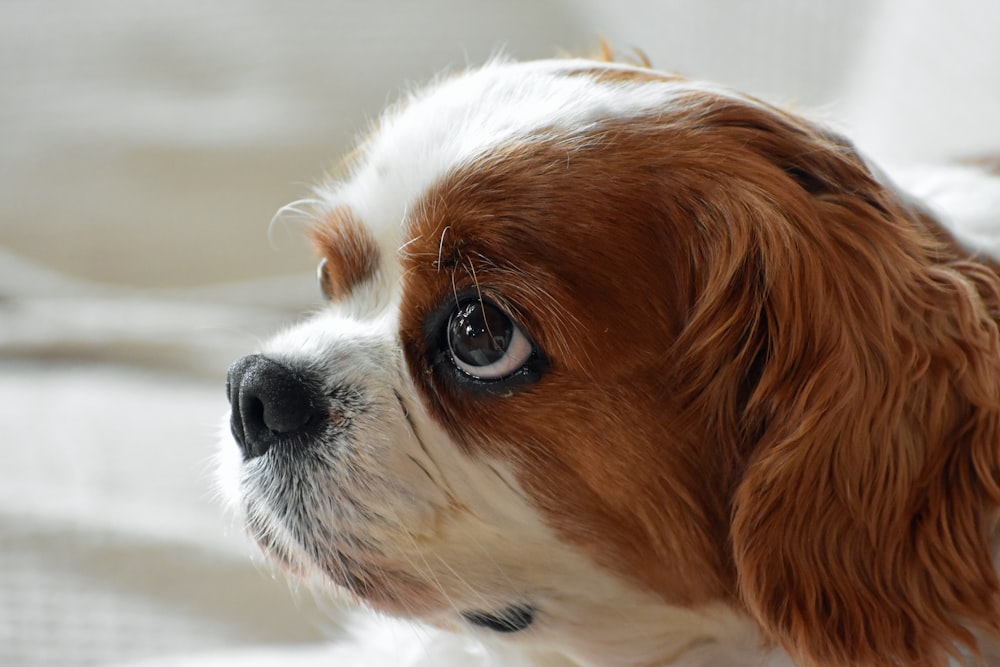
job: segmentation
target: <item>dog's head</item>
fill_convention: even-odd
[[[836,664],[938,664],[957,643],[973,643],[968,628],[998,626],[998,586],[987,546],[1000,496],[998,298],[995,274],[961,257],[940,228],[876,181],[846,141],[813,125],[747,97],[643,69],[580,61],[492,65],[442,81],[391,109],[350,159],[346,178],[321,188],[314,203],[320,282],[329,307],[233,365],[229,380],[234,444],[228,443],[226,473],[253,536],[270,556],[298,574],[318,573],[380,611],[560,649],[588,663],[614,665],[663,664],[777,643],[802,661]]]

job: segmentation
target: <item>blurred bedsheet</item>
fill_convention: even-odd
[[[0,6],[0,664],[22,667],[113,664],[148,658],[202,654],[202,665],[230,662],[292,654],[275,647],[319,642],[337,633],[341,614],[332,603],[295,590],[257,561],[245,537],[212,496],[211,459],[227,408],[222,387],[227,364],[284,323],[317,306],[309,253],[294,220],[269,224],[281,205],[302,196],[395,92],[430,78],[436,70],[483,61],[501,49],[520,59],[591,50],[601,34],[623,51],[639,46],[658,66],[721,81],[778,101],[796,102],[839,120],[876,156],[905,161],[1000,152],[1000,5],[961,0],[949,4],[928,0],[798,0],[548,1],[385,3],[309,0],[269,3],[127,0],[33,2],[9,0]]]
[[[336,611],[319,610],[312,595],[290,595],[288,585],[253,558],[243,533],[224,513],[212,489],[211,459],[226,407],[221,379],[227,361],[255,343],[250,331],[270,329],[290,313],[236,306],[233,302],[214,304],[120,288],[100,288],[73,281],[55,289],[62,280],[0,253],[0,416],[3,462],[0,466],[0,665],[85,665],[115,662],[128,658],[235,646],[324,639],[336,626]],[[14,296],[18,282],[30,275],[33,283]]]

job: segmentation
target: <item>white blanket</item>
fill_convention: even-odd
[[[822,111],[847,126],[875,155],[907,160],[1000,152],[1000,5],[966,0],[680,1],[467,3],[454,0],[388,4],[302,0],[274,3],[126,0],[36,2],[17,0],[0,6],[0,665],[72,667],[154,659],[161,665],[338,664],[321,642],[339,635],[343,618],[336,603],[294,588],[257,561],[240,528],[224,516],[211,490],[211,459],[227,408],[222,387],[227,365],[280,325],[317,304],[308,251],[294,220],[268,225],[279,206],[308,194],[308,187],[395,92],[444,68],[479,62],[501,48],[520,58],[590,50],[602,34],[625,53],[638,46],[658,65]],[[367,665],[396,665],[407,650],[412,664],[440,665],[449,650],[462,665],[488,660],[481,648],[437,639],[434,633],[367,628],[378,641]]]

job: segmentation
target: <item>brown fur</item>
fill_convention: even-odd
[[[409,216],[402,336],[407,359],[435,415],[470,448],[515,462],[522,484],[564,537],[672,603],[696,606],[719,598],[747,609],[771,637],[807,665],[944,665],[954,642],[975,646],[967,626],[1000,635],[1000,590],[988,546],[1000,499],[1000,281],[991,269],[964,256],[929,216],[918,215],[873,179],[845,141],[772,109],[696,92],[652,119],[613,121],[579,136],[524,141],[503,147],[438,184]],[[475,286],[504,306],[546,353],[552,367],[539,383],[502,399],[457,391],[428,371],[427,316],[458,290]]]
[[[329,300],[338,301],[350,293],[356,286],[373,277],[378,269],[380,258],[379,248],[365,226],[358,222],[349,208],[341,206],[325,215],[322,222],[314,227],[312,234],[313,243],[319,255],[327,260],[321,267],[320,283],[324,293]]]

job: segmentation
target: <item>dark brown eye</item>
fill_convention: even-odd
[[[452,361],[463,372],[473,377],[484,380],[504,379],[522,368],[532,355],[532,345],[517,325],[497,306],[489,301],[473,300],[461,304],[452,314],[447,325],[447,342]]]
[[[323,298],[328,301],[331,300],[332,288],[327,270],[328,259],[325,257],[320,260],[317,269],[317,279]]]

